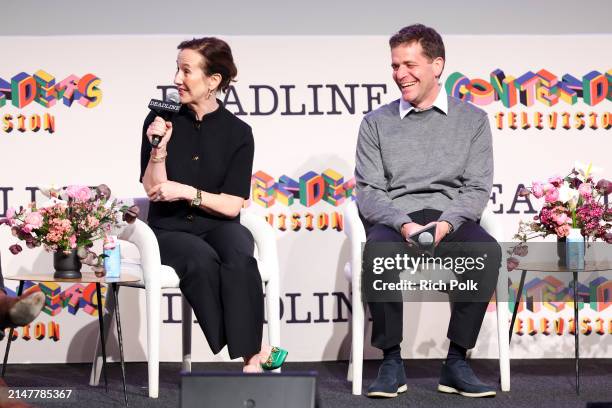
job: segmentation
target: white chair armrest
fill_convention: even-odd
[[[353,292],[360,292],[361,288],[361,267],[362,245],[366,240],[366,235],[364,226],[360,218],[356,202],[352,201],[345,205],[343,212],[344,214],[344,232],[349,239],[350,251],[350,271],[345,269],[345,274],[350,275],[353,287]]]
[[[161,260],[159,247],[156,236],[150,227],[138,218],[133,224],[129,224],[122,230],[118,236],[119,239],[133,243],[138,249],[140,253],[140,262],[143,273],[143,281],[147,287],[151,285],[160,286],[160,278]]]
[[[258,263],[263,266],[265,270],[262,270],[262,278],[265,282],[271,279],[278,281],[279,271],[277,246],[275,233],[273,228],[260,216],[248,211],[242,211],[240,218],[241,224],[247,228],[253,236],[257,250],[258,256]]]
[[[491,207],[489,205],[484,211],[481,217],[480,222],[481,227],[490,235],[494,238],[499,242],[503,241],[503,228],[500,222],[496,218]]]
[[[345,226],[344,231],[348,238],[353,242],[358,242],[360,247],[362,242],[364,243],[366,239],[366,235],[364,227],[362,222],[360,218],[357,206],[356,201],[351,201],[345,205],[343,212],[344,212],[344,221]]]

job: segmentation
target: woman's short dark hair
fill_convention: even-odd
[[[420,43],[423,50],[424,55],[431,60],[433,60],[439,57],[445,60],[445,50],[442,38],[438,32],[434,29],[421,24],[415,24],[403,28],[391,37],[389,41],[389,44],[392,49],[400,45],[415,42]]]
[[[198,52],[203,58],[203,64],[202,69],[207,76],[218,74],[222,77],[219,87],[221,91],[226,92],[229,88],[230,84],[237,75],[237,69],[235,65],[230,47],[225,41],[215,37],[205,37],[201,38],[195,38],[181,42],[177,47],[179,50],[190,49]]]

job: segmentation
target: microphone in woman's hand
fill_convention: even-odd
[[[150,109],[156,113],[156,115],[162,117],[166,121],[171,121],[172,117],[179,111],[181,106],[179,96],[176,91],[169,91],[166,95],[165,101],[154,99],[151,100],[148,106]],[[153,147],[157,147],[161,141],[164,135],[153,135],[152,137],[151,144]]]

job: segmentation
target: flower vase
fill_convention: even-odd
[[[566,267],[569,269],[574,271],[579,270],[583,270],[585,267],[585,240],[580,228],[572,228],[566,240]]]
[[[566,237],[557,237],[557,246],[558,266],[561,267],[565,267],[567,266],[566,257]]]
[[[73,249],[68,253],[61,251],[54,252],[53,257],[53,265],[55,270],[54,277],[56,279],[78,279],[82,278],[81,270],[82,264],[77,254],[77,250]]]

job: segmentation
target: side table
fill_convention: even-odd
[[[515,321],[520,303],[527,271],[537,272],[560,273],[573,273],[573,296],[574,318],[575,361],[576,387],[576,394],[580,394],[579,339],[578,308],[577,281],[578,282],[578,273],[599,272],[612,270],[612,262],[608,261],[586,261],[584,269],[577,270],[569,269],[565,266],[561,266],[556,262],[521,262],[517,268],[522,271],[516,300],[513,311],[509,332],[509,339],[511,340]]]
[[[8,280],[15,280],[19,281],[17,296],[21,295],[24,287],[25,281],[44,282],[67,283],[96,283],[97,304],[100,338],[105,340],[104,330],[101,285],[105,284],[109,286],[116,306],[114,311],[117,331],[120,355],[123,388],[125,404],[128,405],[128,401],[126,389],[125,372],[122,337],[118,298],[118,283],[128,283],[137,282],[141,279],[131,274],[122,273],[119,278],[96,277],[93,272],[83,272],[81,279],[55,279],[52,273],[46,274],[22,274],[3,277]],[[1,376],[4,377],[14,329],[11,327],[7,342],[4,357]],[[102,341],[103,373],[106,391],[108,391],[108,384],[106,370],[106,357],[105,342]]]

